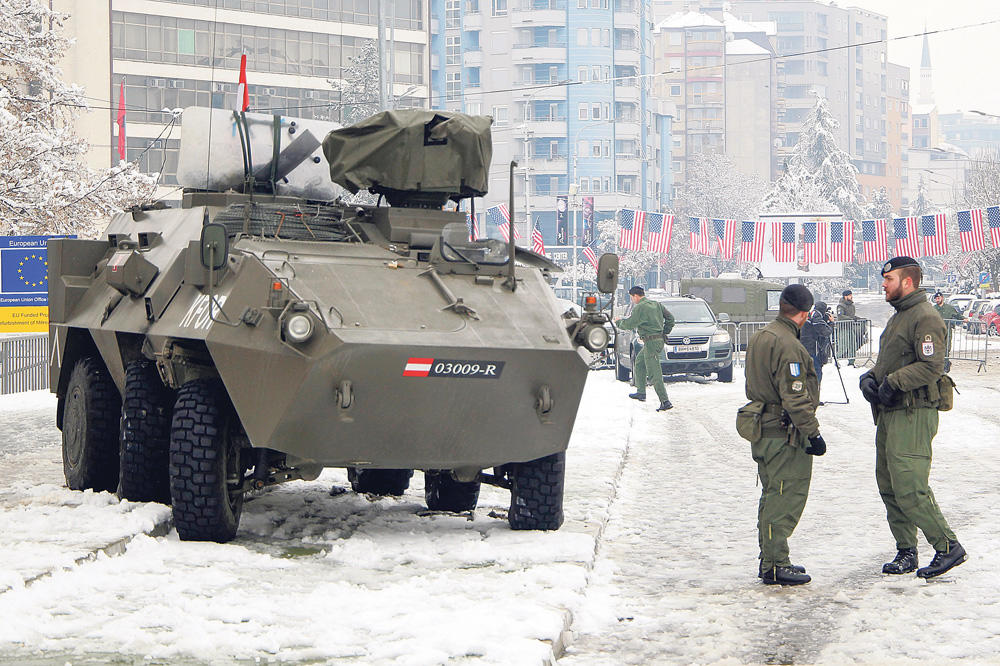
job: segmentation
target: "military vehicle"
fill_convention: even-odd
[[[224,542],[235,537],[245,495],[288,480],[316,479],[324,467],[345,467],[355,492],[401,495],[415,470],[423,470],[426,503],[431,510],[466,511],[476,508],[481,482],[510,489],[509,525],[515,529],[556,529],[561,525],[565,453],[587,374],[587,353],[607,346],[606,318],[593,295],[581,313],[564,316],[547,282],[558,266],[510,241],[470,240],[465,213],[442,210],[445,203],[485,195],[491,154],[490,118],[414,110],[382,113],[351,127],[333,129],[315,121],[191,108],[183,112],[183,141],[178,172],[184,191],[181,207],[148,206],[114,215],[100,240],[50,240],[50,385],[57,396],[66,482],[70,488],[115,491],[125,500],[169,502],[180,538]],[[601,259],[602,288],[609,292],[617,281],[617,258],[609,254]],[[349,205],[342,188],[376,194],[380,205]]]

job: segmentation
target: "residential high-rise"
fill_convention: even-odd
[[[886,117],[887,127],[886,142],[887,148],[886,173],[882,183],[886,190],[894,209],[898,211],[909,205],[909,199],[907,194],[909,153],[912,132],[909,93],[910,69],[890,62],[887,69],[888,79],[886,98],[887,113]]]

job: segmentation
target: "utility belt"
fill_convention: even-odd
[[[645,344],[653,340],[663,340],[662,334],[653,334],[649,335],[640,335],[639,337]]]
[[[764,416],[776,416],[780,418],[785,412],[780,404],[768,403],[761,401],[751,401],[739,409],[737,414],[736,427],[738,434],[752,443],[762,437],[786,437],[788,433],[788,428],[784,426],[764,426]]]

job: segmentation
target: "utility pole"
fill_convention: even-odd
[[[526,234],[525,238],[530,239],[533,231],[531,202],[530,195],[531,186],[530,175],[530,164],[529,159],[533,153],[531,143],[532,129],[525,123],[525,153],[524,157],[525,191],[525,212],[527,223]]]
[[[572,266],[573,273],[572,294],[572,302],[578,304],[578,286],[577,229],[577,198],[579,187],[576,183],[570,183],[568,192],[570,197],[570,205],[573,211],[572,238],[572,255],[573,259]]]
[[[387,78],[385,72],[385,57],[386,53],[385,34],[385,25],[384,0],[376,0],[377,10],[377,26],[378,30],[377,49],[379,80],[379,109],[384,111],[387,107],[388,98],[387,89]]]

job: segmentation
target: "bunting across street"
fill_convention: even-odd
[[[784,263],[795,261],[795,254],[796,240],[795,235],[796,227],[795,222],[783,221],[777,221],[772,223],[772,251],[775,262]]]
[[[598,259],[596,254],[593,248],[589,246],[584,246],[583,253],[594,269],[596,271],[598,268]]]
[[[716,254],[722,258],[727,260],[733,258],[734,251],[736,220],[730,219],[712,219],[711,223],[712,231],[711,238],[714,246],[711,250],[711,254]]]
[[[888,260],[887,239],[887,219],[876,219],[862,221],[863,262],[884,262]]]
[[[644,222],[646,213],[644,211],[632,209],[624,209],[619,212],[619,219],[620,231],[618,245],[624,249],[629,250],[637,251],[641,250]]]
[[[915,258],[922,257],[919,246],[917,217],[911,216],[909,217],[901,217],[893,219],[893,227],[894,249],[895,256],[907,256]]]
[[[832,221],[830,224],[830,261],[835,262],[853,262],[854,258],[854,221]]]
[[[669,251],[674,218],[674,214],[654,213],[647,213],[646,217],[649,234],[647,244],[647,251],[666,255]]]
[[[703,218],[689,217],[690,240],[689,249],[693,252],[700,254],[707,255],[710,253],[710,242],[707,219]]]
[[[807,263],[823,264],[828,262],[829,258],[827,250],[827,245],[829,238],[827,232],[827,222],[809,221],[803,222],[803,234],[804,258]]]
[[[740,261],[747,262],[761,262],[763,258],[764,237],[765,223],[758,221],[743,221],[741,227]]]
[[[995,248],[1000,248],[1000,206],[992,206],[987,208],[987,219],[992,243]]]
[[[921,217],[921,232],[923,240],[923,255],[928,257],[932,256],[947,255],[948,249],[946,226],[946,215],[942,213],[930,215],[925,215]]]
[[[980,209],[975,209],[968,211],[959,211],[957,214],[958,226],[961,250],[964,253],[981,250],[985,249],[985,239],[983,231],[983,211]]]

